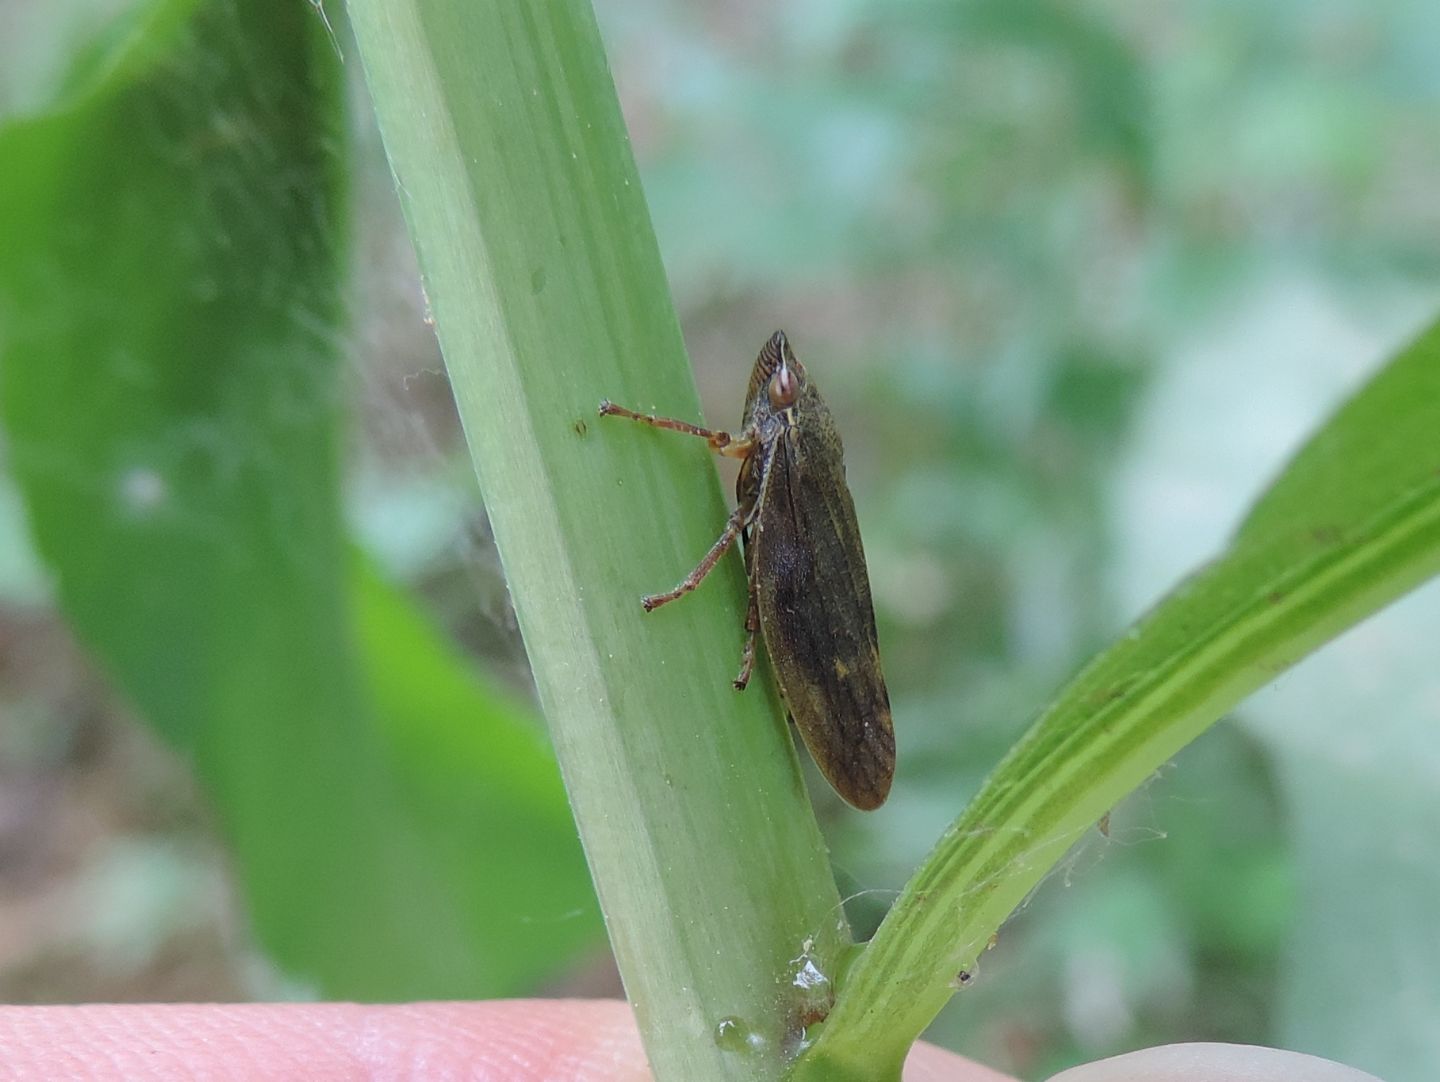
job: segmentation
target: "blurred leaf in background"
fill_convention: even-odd
[[[1291,904],[1284,911],[1279,987],[1272,999],[1269,1039],[1359,1064],[1386,1078],[1425,1078],[1440,1051],[1440,985],[1433,976],[1438,958],[1428,926],[1440,892],[1440,849],[1431,838],[1440,768],[1440,688],[1429,647],[1440,615],[1440,590],[1432,583],[1317,653],[1248,704],[1241,721],[1274,773],[1287,824]],[[1136,457],[1121,474],[1122,561],[1132,572],[1120,593],[1138,607],[1141,592],[1207,546],[1222,498],[1257,461],[1277,470],[1315,411],[1322,411],[1365,373],[1362,359],[1386,348],[1388,321],[1430,309],[1434,298],[1393,293],[1383,316],[1350,307],[1320,284],[1290,274],[1237,310],[1230,328],[1193,347],[1189,364],[1174,366],[1157,387],[1148,421],[1137,433]],[[1214,438],[1195,403],[1224,400],[1242,382],[1250,394],[1228,405],[1231,440],[1207,455]],[[1254,818],[1225,803],[1223,795],[1209,801],[1234,834],[1248,829]],[[1236,913],[1253,914],[1267,891],[1254,883],[1229,901]],[[1324,522],[1328,499],[1302,493]],[[1161,484],[1185,496],[1168,502],[1155,497]],[[1331,446],[1328,457],[1345,459],[1346,449]],[[1398,410],[1373,419],[1384,425]],[[1420,357],[1434,371],[1435,355]],[[1133,514],[1144,506],[1161,513]]]
[[[858,931],[864,931],[1010,742],[1063,678],[1180,575],[1215,551],[1287,452],[1432,311],[1440,277],[1439,10],[1418,0],[1143,5],[982,0],[801,0],[774,6],[599,0],[597,8],[711,422],[734,424],[753,350],[778,325],[787,330],[836,410],[866,541],[900,742],[899,783],[882,812],[855,817],[814,785]],[[1392,1080],[1427,1079],[1440,1047],[1437,978],[1426,920],[1440,902],[1432,839],[1437,709],[1424,644],[1433,625],[1433,586],[1320,654],[1187,751],[1037,891],[930,1036],[1027,1077],[1135,1045],[1182,1039],[1278,1042],[1351,1061]],[[361,318],[345,339],[321,279],[242,252],[225,280],[201,265],[132,258],[154,239],[107,246],[126,300],[181,361],[204,342],[207,364],[139,376],[234,403],[220,420],[160,416],[161,434],[72,468],[78,453],[127,421],[10,420],[12,471],[90,513],[34,525],[46,561],[119,528],[102,510],[125,499],[114,479],[163,475],[167,463],[205,462],[251,480],[246,513],[215,519],[225,490],[150,510],[134,531],[174,507],[184,527],[224,521],[235,557],[252,537],[307,599],[328,582],[317,620],[337,647],[335,669],[310,667],[355,714],[325,700],[312,709],[336,734],[345,718],[367,718],[365,740],[330,753],[406,792],[404,823],[463,871],[466,833],[436,824],[493,821],[476,785],[444,789],[486,754],[473,729],[445,734],[469,679],[433,640],[393,671],[365,659],[432,633],[393,610],[398,600],[345,553],[333,493],[341,472],[334,436],[346,402],[327,358],[346,347],[357,357],[362,402],[343,464],[358,532],[389,573],[420,586],[444,625],[501,671],[515,668],[497,566],[472,528],[475,499],[383,164],[362,125],[357,165]],[[69,345],[23,382],[104,377],[115,392],[65,391],[100,410],[143,397],[86,332],[68,330]],[[520,900],[555,963],[595,930],[561,861],[554,889]],[[275,292],[230,308],[235,337],[144,297],[208,282]],[[88,262],[43,309],[58,328],[121,306],[74,301],[113,288]],[[197,99],[193,124],[128,142],[174,160],[192,127],[225,135],[227,110]],[[257,319],[286,344],[288,384],[245,383],[275,373],[235,345]],[[287,191],[246,155],[280,142],[231,136],[228,175],[253,178],[237,201]],[[93,180],[53,164],[32,184],[59,189],[71,220],[95,217]],[[36,566],[4,553],[6,612],[34,612]],[[206,241],[196,221],[136,211],[146,230]],[[75,425],[85,438],[45,463],[49,423]],[[494,800],[538,809],[554,782],[536,780]],[[293,739],[279,717],[244,714],[258,741]],[[63,110],[55,123],[103,141],[99,115]],[[316,232],[320,210],[283,215],[285,243]],[[321,502],[298,508],[265,491],[282,480]],[[249,55],[234,37],[201,50],[212,61]],[[276,553],[279,514],[310,524]],[[196,747],[203,778],[233,757]],[[232,642],[165,643],[228,658]],[[317,654],[310,643],[274,670],[293,673]],[[259,607],[231,576],[230,604]],[[25,701],[36,718],[55,710],[44,695]],[[305,311],[319,314],[313,335],[293,325]],[[314,20],[288,44],[311,50]],[[33,25],[68,26],[58,7]],[[34,281],[10,264],[0,283]],[[285,434],[298,449],[274,466]]]
[[[66,618],[140,714],[192,762],[231,849],[257,937],[291,981],[327,996],[378,999],[484,996],[529,991],[597,940],[598,918],[557,773],[533,716],[479,680],[401,596],[351,551],[342,514],[344,297],[349,170],[339,46],[308,4],[160,0],[132,7],[99,26],[49,107],[9,121],[0,133],[0,231],[8,240],[0,256],[0,389],[11,468]]]

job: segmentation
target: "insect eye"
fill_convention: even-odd
[[[782,366],[771,379],[768,390],[770,400],[773,407],[781,409],[786,408],[793,404],[798,394],[798,382],[793,372],[786,366]]]

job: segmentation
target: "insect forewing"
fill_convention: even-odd
[[[776,677],[790,714],[822,773],[842,797],[860,809],[877,808],[887,797],[894,772],[895,746],[888,696],[881,671],[871,595],[853,503],[845,482],[840,441],[827,408],[810,383],[797,406],[798,420],[776,440],[764,466],[756,520],[750,534],[747,561],[754,575],[761,625]]]

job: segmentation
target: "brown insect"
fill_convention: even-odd
[[[869,582],[853,502],[845,481],[842,444],[829,409],[779,330],[763,347],[752,371],[741,432],[734,435],[601,402],[599,412],[705,438],[717,453],[741,459],[736,507],[714,545],[690,574],[670,591],[641,599],[648,612],[696,588],[738,538],[742,539],[748,583],[748,605],[740,671],[733,684],[743,691],[753,671],[756,632],[763,634],[782,699],[820,770],[843,799],[864,811],[878,807],[887,799],[894,773],[895,745],[888,696],[881,669]]]

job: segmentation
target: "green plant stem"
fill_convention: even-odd
[[[623,977],[658,1079],[778,1078],[794,1022],[790,963],[811,939],[810,956],[823,970],[849,940],[825,853],[775,698],[764,675],[742,696],[730,687],[742,639],[744,587],[739,557],[729,557],[696,595],[646,616],[638,598],[678,580],[710,545],[726,516],[714,469],[701,442],[597,418],[601,397],[698,420],[696,397],[593,15],[582,0],[518,4],[495,0],[352,0],[350,8],[369,86],[424,274],[424,283],[539,690]],[[750,356],[757,343],[743,343],[736,367],[737,412]]]

